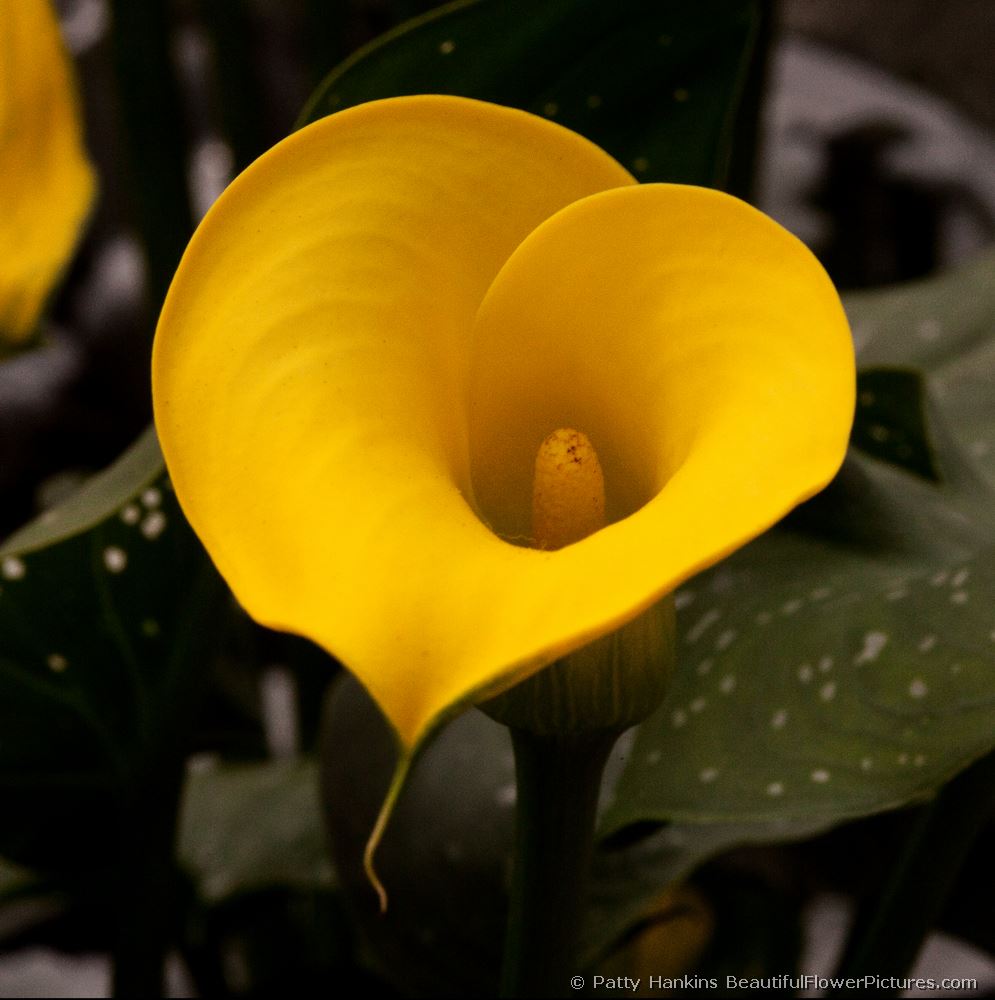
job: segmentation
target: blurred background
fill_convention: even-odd
[[[101,185],[92,222],[50,309],[42,345],[0,364],[0,539],[61,500],[133,442],[152,419],[147,370],[156,315],[176,264],[197,221],[236,173],[292,130],[308,97],[332,67],[381,33],[435,5],[419,0],[56,0],[64,37],[79,72],[88,147]],[[995,17],[989,0],[780,0],[775,8],[753,190],[754,202],[810,244],[842,291],[862,290],[924,277],[973,259],[995,239]],[[230,837],[284,809],[318,815],[307,789],[314,773],[294,771],[276,793],[250,781],[232,790],[233,812],[219,811],[209,789],[187,808],[217,835],[189,848],[200,882],[189,885],[183,943],[168,965],[171,996],[261,996],[273,991],[351,989],[396,996],[396,987],[372,971],[333,883],[321,835],[277,832],[274,842],[298,859],[291,873],[252,884],[258,856],[233,857]],[[690,939],[705,939],[725,912],[742,915],[773,930],[749,945],[767,953],[774,968],[788,943],[801,969],[826,974],[838,957],[858,900],[902,841],[909,819],[901,812],[855,823],[795,846],[740,849],[710,861],[695,878],[709,911],[684,900]],[[318,744],[322,697],[335,668],[304,643],[269,634],[237,618],[225,631],[193,740],[190,773],[210,772],[214,759],[295,761]],[[0,996],[108,996],[107,916],[93,892],[74,895],[62,887],[0,905]],[[979,978],[981,995],[995,994],[995,911],[989,903],[995,875],[989,836],[978,841],[918,963],[929,974]],[[747,942],[720,942],[728,969]],[[359,767],[387,768],[375,755]]]

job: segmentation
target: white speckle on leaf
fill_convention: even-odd
[[[770,721],[770,726],[775,729],[782,729],[787,723],[789,716],[787,709],[780,709],[774,713]]]
[[[884,632],[873,631],[868,633],[864,636],[862,648],[854,660],[854,664],[858,666],[875,661],[878,656],[888,642],[888,637]]]
[[[832,592],[831,588],[827,587],[820,587],[822,588],[817,588],[810,592],[810,596],[812,600],[819,601],[823,600],[831,596]]]
[[[455,42],[451,39],[447,39],[439,44],[439,52],[444,55],[451,54],[455,49]]]
[[[736,677],[731,674],[724,676],[719,685],[719,688],[722,693],[727,695],[732,693],[736,687]]]
[[[903,599],[908,596],[909,592],[906,588],[897,588],[890,591],[885,595],[887,600],[893,602]]]
[[[167,522],[165,515],[162,511],[158,510],[149,513],[143,522],[140,529],[143,535],[149,540],[153,540],[159,537],[162,533],[166,526]]]
[[[772,619],[772,615],[769,612],[763,611],[757,614],[755,618],[756,624],[761,625],[769,624]]]
[[[46,661],[49,668],[56,673],[62,673],[68,666],[68,661],[66,657],[58,653],[53,653],[48,656]]]
[[[819,695],[820,699],[825,702],[831,701],[835,698],[837,689],[836,683],[832,681],[829,681],[820,688]]]
[[[16,556],[9,556],[4,558],[0,567],[0,572],[4,579],[11,581],[19,580],[24,578],[26,574],[26,566],[23,560]]]
[[[950,602],[959,605],[967,603],[969,596],[968,592],[963,590],[959,590],[952,593],[950,597]]]
[[[140,520],[141,512],[137,505],[133,504],[128,504],[120,511],[120,517],[123,522],[128,525],[134,525]]]
[[[727,649],[732,645],[736,638],[737,634],[734,629],[726,629],[720,634],[716,640],[715,647],[717,651],[723,651]]]
[[[712,782],[717,778],[719,773],[717,769],[713,767],[709,767],[702,769],[699,773],[699,778],[702,783],[708,783]]]
[[[653,750],[646,754],[645,761],[648,765],[655,765],[659,764],[662,758],[662,753],[658,750]]]
[[[677,708],[672,714],[671,719],[672,728],[682,728],[687,722],[687,715],[685,711]]]
[[[810,777],[812,782],[822,784],[829,782],[831,775],[826,769],[817,769],[812,771]]]
[[[919,753],[914,756],[913,761],[913,765],[917,767],[922,767],[926,762],[926,755]]]
[[[930,342],[935,341],[940,335],[942,331],[942,327],[939,321],[934,318],[924,318],[917,323],[916,330],[917,334],[923,341]]]
[[[920,699],[926,696],[928,692],[928,687],[924,680],[920,678],[914,678],[909,686],[909,695],[913,698]]]
[[[813,669],[809,663],[803,663],[798,668],[797,673],[799,681],[803,683],[809,683],[812,679],[814,675]]]
[[[141,501],[147,508],[153,508],[159,506],[162,498],[161,491],[155,487],[151,487],[142,492]]]
[[[783,604],[780,610],[783,615],[790,615],[796,613],[802,607],[803,603],[802,599],[795,598],[789,600]]]
[[[103,561],[107,570],[112,573],[120,573],[127,567],[127,555],[125,551],[119,547],[115,546],[108,546],[103,553]]]
[[[937,637],[931,633],[921,638],[917,646],[919,653],[927,653],[933,649],[937,643]]]
[[[680,610],[692,604],[695,599],[695,595],[693,591],[685,589],[678,592],[675,596],[675,609]]]
[[[966,582],[970,575],[970,570],[965,567],[956,572],[950,581],[950,585],[955,588],[961,588]]]
[[[686,643],[696,643],[706,631],[720,619],[722,613],[716,608],[712,608],[702,615],[698,620],[688,631],[686,637]]]
[[[861,760],[860,765],[861,769],[866,772],[873,768],[873,761],[871,757],[865,757]]]
[[[706,658],[699,663],[696,668],[696,673],[700,676],[706,676],[713,669],[714,661],[710,658]]]
[[[784,791],[784,787],[783,783],[775,781],[768,784],[766,791],[768,796],[777,797],[783,795]]]
[[[818,667],[819,671],[823,673],[829,672],[832,668],[834,664],[834,659],[830,656],[824,656],[819,660]]]
[[[689,705],[690,710],[695,713],[699,713],[703,711],[707,705],[707,699],[703,697],[697,697]]]
[[[898,765],[904,766],[909,763],[909,757],[908,753],[902,752],[896,757]]]
[[[942,586],[946,584],[949,578],[949,571],[939,571],[930,578],[930,584],[933,586]]]
[[[517,786],[513,783],[509,783],[500,787],[495,794],[495,801],[497,805],[503,808],[510,808],[514,806],[517,800]]]

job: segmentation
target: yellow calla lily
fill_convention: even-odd
[[[793,236],[747,204],[715,191],[676,185],[638,185],[619,164],[580,136],[524,112],[454,97],[420,96],[374,102],[325,118],[284,140],[239,176],[203,220],[177,271],[157,331],[152,368],[156,421],[175,490],[195,530],[249,614],[267,625],[307,636],[341,659],[364,682],[409,750],[453,710],[506,689],[556,659],[625,624],[688,578],[764,530],[833,477],[845,452],[854,403],[854,365],[849,332],[837,295],[815,258]],[[527,546],[536,448],[556,428],[575,428],[590,437],[604,471],[607,527],[553,552]]]
[[[83,148],[78,99],[72,65],[63,46],[56,17],[48,0],[0,0],[0,170],[4,179],[0,217],[0,247],[4,247],[0,271],[0,345],[24,343],[34,331],[47,296],[75,246],[95,190],[95,181]]]

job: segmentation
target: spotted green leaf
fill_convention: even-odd
[[[154,438],[149,433],[113,467],[76,495],[0,546],[0,798],[4,816],[17,818],[0,825],[0,855],[40,869],[71,870],[113,860],[129,818],[126,796],[141,788],[181,732],[204,665],[200,655],[211,634],[205,627],[222,592],[216,575],[185,521],[163,472]]]
[[[646,819],[725,823],[821,820],[827,823],[879,811],[927,796],[995,745],[995,501],[986,445],[995,438],[995,400],[989,388],[995,367],[995,260],[991,255],[963,271],[908,288],[863,295],[848,302],[863,362],[854,448],[832,486],[771,532],[678,593],[681,667],[668,702],[641,728],[604,826],[612,830]]]
[[[661,180],[721,186],[726,180],[736,115],[751,68],[764,6],[755,0],[702,0],[692,5],[676,0],[619,0],[608,5],[600,0],[464,0],[446,5],[387,34],[346,61],[323,82],[301,116],[301,124],[364,101],[412,93],[450,93],[514,106],[548,117],[594,140],[644,180]]]

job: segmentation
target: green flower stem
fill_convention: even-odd
[[[904,846],[893,865],[883,889],[860,912],[836,976],[857,978],[865,975],[902,976],[910,969],[929,930],[934,926],[974,843],[995,815],[995,754],[990,754],[953,779],[929,805],[920,808]],[[897,995],[898,989],[882,991]]]
[[[593,849],[597,805],[603,769],[618,735],[617,731],[601,731],[580,735],[543,735],[512,728],[518,792],[514,860],[502,982],[502,997],[556,997],[570,993],[569,978],[577,972],[578,939],[585,908],[588,871]]]

